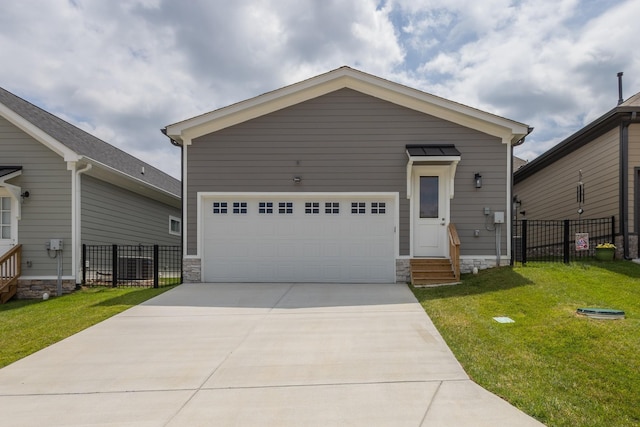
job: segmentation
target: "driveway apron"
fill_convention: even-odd
[[[225,284],[184,284],[0,370],[0,424],[7,426],[405,426],[537,426],[541,424],[470,380],[406,285],[404,284]]]

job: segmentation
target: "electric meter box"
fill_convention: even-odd
[[[49,250],[62,250],[63,248],[63,239],[51,239],[49,243]]]
[[[505,222],[504,212],[494,212],[494,223],[497,224],[501,224]]]

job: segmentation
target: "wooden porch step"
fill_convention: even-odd
[[[410,260],[411,276],[411,281],[414,286],[430,286],[442,284],[452,284],[457,282],[450,260],[445,258],[416,258]]]
[[[17,284],[13,283],[12,284],[8,284],[3,287],[0,291],[0,303],[3,304],[10,300],[17,292]]]

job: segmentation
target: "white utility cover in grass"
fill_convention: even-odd
[[[375,282],[384,283],[395,282],[395,257],[396,197],[392,195],[315,194],[307,192],[303,195],[290,194],[278,195],[219,194],[203,196],[201,200],[202,236],[202,277],[205,282],[339,282],[352,283]]]

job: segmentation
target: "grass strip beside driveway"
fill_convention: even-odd
[[[507,267],[482,271],[477,275],[465,275],[461,285],[412,290],[462,365],[473,380],[549,426],[640,426],[640,264],[618,261],[587,264],[529,264],[525,267]],[[626,312],[624,320],[596,320],[576,315],[576,309],[581,307],[615,308]],[[510,317],[515,323],[497,323],[492,317]]]
[[[86,288],[64,296],[51,298],[47,300],[12,300],[0,306],[0,368],[16,361],[136,305],[175,287],[165,286],[157,288]]]

